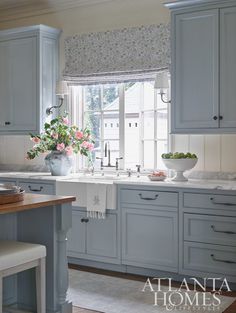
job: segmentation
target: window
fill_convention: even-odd
[[[105,146],[110,148],[111,164],[114,166],[117,157],[124,157],[119,166],[124,169],[129,168],[134,169],[137,163],[146,169],[159,169],[164,168],[161,158],[161,154],[168,151],[168,106],[161,101],[158,90],[154,90],[154,81],[145,81],[143,82],[136,82],[113,84],[93,85],[80,87],[76,86],[72,87],[73,111],[78,112],[75,122],[79,122],[81,126],[90,128],[92,132],[95,142],[95,148],[92,154],[92,158],[95,167],[99,168],[100,161],[95,158],[104,156],[105,150]],[[80,167],[87,167],[86,160],[80,163]],[[104,165],[107,165],[108,160],[104,157]]]

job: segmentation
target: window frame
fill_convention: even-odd
[[[154,109],[147,109],[139,108],[139,121],[140,125],[139,138],[139,164],[141,165],[142,171],[147,172],[157,168],[158,142],[162,141],[167,143],[167,150],[171,152],[172,142],[170,132],[170,106],[168,103],[166,108],[157,108],[157,98],[160,91],[159,89],[154,89]],[[104,155],[104,143],[110,140],[108,139],[104,139],[104,113],[105,111],[102,105],[100,110],[85,110],[85,101],[84,103],[85,91],[83,85],[71,85],[69,97],[69,110],[71,113],[71,121],[72,123],[81,125],[81,129],[85,127],[84,120],[85,112],[101,113],[101,132],[100,136],[101,148],[101,155]],[[109,139],[115,141],[119,141],[119,156],[124,158],[119,163],[121,171],[125,169],[125,83],[118,83],[119,113],[119,139]],[[154,112],[154,135],[153,139],[148,139],[144,138],[144,112]],[[154,168],[144,168],[144,144],[148,141],[154,142]],[[158,122],[157,113],[163,111],[167,111],[167,139],[158,138],[157,130]],[[76,164],[75,171],[77,172],[86,169],[84,157],[79,155],[76,159]],[[103,93],[102,91],[105,84],[99,84],[100,88],[100,102],[103,98]],[[114,168],[106,168],[106,170],[114,171]],[[117,110],[109,110],[109,112],[117,112]],[[167,94],[169,94],[169,90],[167,90]]]

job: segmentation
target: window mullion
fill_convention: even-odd
[[[144,105],[144,86],[142,82],[140,90],[140,106],[139,111],[140,116],[139,120],[140,126],[139,143],[140,141],[139,150],[139,163],[143,168],[144,166],[144,111],[143,113]]]
[[[158,168],[157,167],[157,151],[158,153],[157,145],[158,141],[157,143],[157,126],[158,122],[157,115],[157,90],[154,90],[154,169]]]
[[[123,83],[119,85],[119,139],[120,137],[119,144],[119,157],[123,157],[123,158],[120,163],[120,168],[123,169],[124,169],[125,165],[125,84]]]
[[[104,112],[103,108],[104,110],[103,103],[104,105],[103,101],[104,101],[103,95],[104,97],[103,91],[103,87],[104,89],[103,85],[100,85],[100,93],[99,91],[100,96],[100,100],[101,114],[101,132],[100,137],[101,153],[101,157],[105,156],[104,155]]]

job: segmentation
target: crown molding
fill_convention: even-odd
[[[82,6],[89,6],[113,1],[115,0],[55,0],[48,0],[47,2],[38,0],[37,1],[27,0],[18,0],[14,1],[7,1],[0,3],[0,23],[8,21],[14,20],[47,14],[74,8]]]

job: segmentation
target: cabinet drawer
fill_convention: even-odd
[[[236,218],[232,217],[226,217],[212,216],[193,214],[184,214],[184,240],[208,243],[236,246]]]
[[[164,206],[177,207],[178,205],[178,193],[174,192],[167,192],[140,190],[132,190],[126,189],[121,191],[121,202],[124,203],[147,205],[155,205]]]
[[[236,196],[227,195],[207,194],[188,193],[184,193],[184,201],[183,203],[184,207],[197,208],[222,209],[222,208],[230,210],[235,209],[236,209]]]
[[[51,195],[55,194],[54,189],[54,185],[50,184],[40,183],[29,182],[25,182],[19,181],[18,185],[25,190],[26,193],[30,193],[45,194]]]
[[[203,273],[210,273],[223,274],[236,275],[236,251],[235,247],[232,247],[216,245],[184,242],[184,269],[194,271],[196,276],[196,271],[199,271]]]

